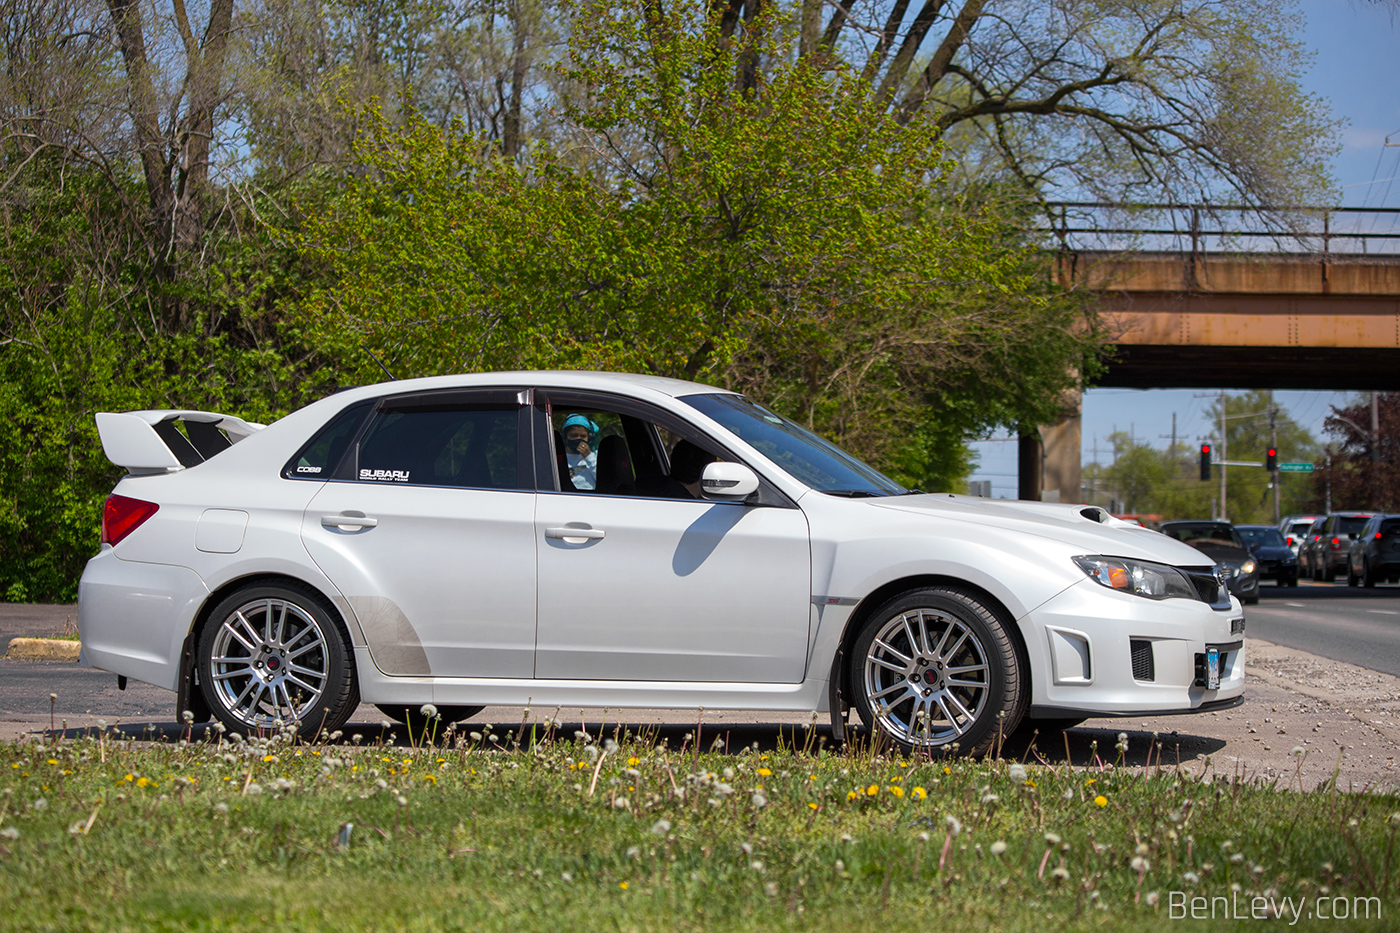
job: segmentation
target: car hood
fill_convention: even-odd
[[[1220,545],[1202,544],[1194,548],[1218,562],[1241,563],[1251,555],[1245,548],[1229,545]]]
[[[931,516],[1020,532],[1049,539],[1081,549],[1083,553],[1139,559],[1179,566],[1210,566],[1217,560],[1181,542],[1135,524],[1114,518],[1102,509],[1093,506],[992,499],[944,494],[924,494],[872,499],[856,500],[879,508]]]
[[[1280,560],[1290,558],[1294,555],[1292,551],[1288,546],[1264,546],[1251,549],[1253,554],[1259,559],[1268,560]]]

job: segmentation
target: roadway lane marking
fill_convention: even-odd
[[[1392,610],[1384,610],[1370,609],[1372,610],[1365,610],[1370,613],[1377,614],[1396,615],[1400,615],[1400,611]]]
[[[1306,608],[1305,604],[1293,602],[1285,603],[1285,605],[1289,607],[1302,608]]]

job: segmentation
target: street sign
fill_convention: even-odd
[[[1282,462],[1278,464],[1278,472],[1303,473],[1309,473],[1314,471],[1314,464],[1310,462]]]

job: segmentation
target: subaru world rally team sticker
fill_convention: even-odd
[[[391,470],[378,470],[360,469],[359,474],[359,480],[390,482],[407,482],[409,478],[409,471]]]

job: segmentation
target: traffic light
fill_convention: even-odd
[[[1276,448],[1271,447],[1267,449],[1266,460],[1266,469],[1271,472],[1277,470],[1277,452]]]
[[[1200,450],[1200,479],[1207,482],[1211,477],[1211,445],[1207,443],[1202,443]]]

